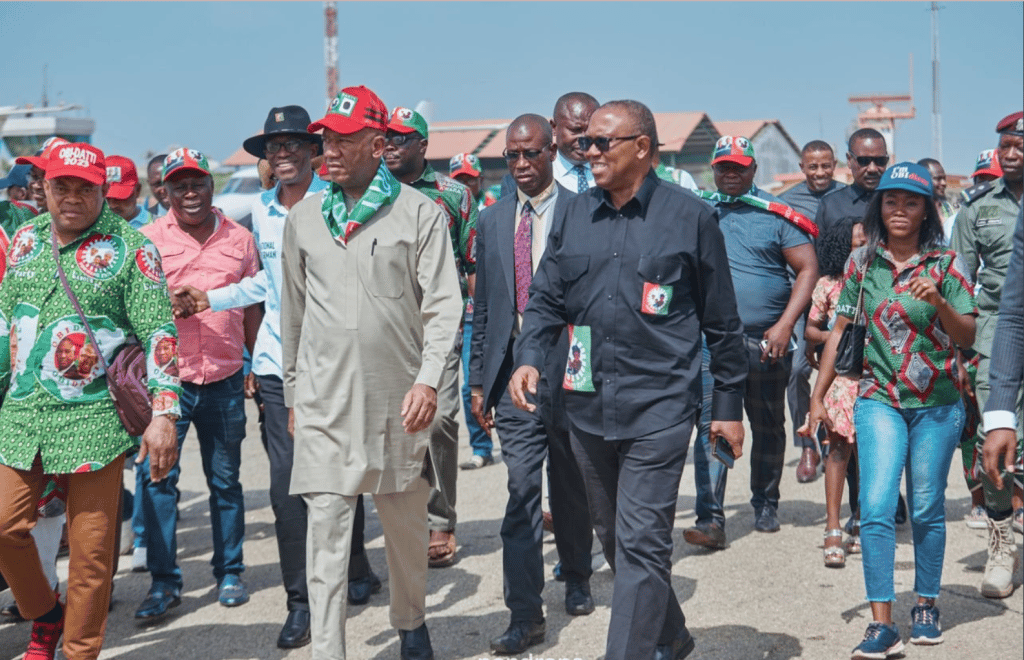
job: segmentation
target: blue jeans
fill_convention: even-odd
[[[469,442],[474,455],[491,457],[493,449],[492,437],[478,424],[472,413],[471,392],[468,382],[469,378],[470,346],[473,326],[471,315],[467,315],[463,330],[462,361],[463,378],[461,392],[467,428],[469,435]]]
[[[210,517],[213,540],[213,574],[218,583],[227,574],[240,574],[244,569],[242,546],[244,538],[244,498],[239,476],[241,460],[241,443],[245,435],[245,417],[242,370],[221,381],[200,385],[184,382],[181,403],[182,416],[177,425],[179,454],[190,425],[195,423],[203,468],[209,490]],[[183,585],[181,571],[176,562],[176,534],[178,515],[180,457],[164,480],[154,484],[149,478],[149,458],[141,466],[141,486],[136,496],[142,495],[147,551],[147,561],[153,584],[181,589]]]
[[[939,594],[946,538],[945,511],[945,491],[952,458],[959,441],[965,419],[964,407],[960,400],[947,405],[913,409],[896,409],[886,403],[859,397],[854,406],[854,421],[857,433],[860,491],[861,538],[864,576],[868,602],[889,602],[894,600],[895,515],[901,472],[906,472],[908,509],[912,528],[915,559],[915,591],[920,597],[935,598]]]
[[[774,364],[770,360],[761,362],[760,338],[747,336],[745,340],[749,371],[744,387],[744,408],[751,430],[752,439],[748,449],[751,463],[750,486],[752,495],[750,502],[756,513],[767,506],[777,510],[780,497],[779,487],[783,470],[786,439],[785,430],[785,397],[793,352]],[[706,343],[702,342],[702,380],[703,398],[697,438],[694,449],[694,468],[697,493],[695,511],[699,522],[712,521],[724,528],[724,500],[728,471],[722,463],[713,457],[713,447],[709,441],[712,409],[712,398],[714,382],[709,370],[710,354]]]

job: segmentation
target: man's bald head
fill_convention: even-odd
[[[555,141],[558,151],[566,159],[574,164],[582,164],[586,162],[586,155],[578,148],[577,139],[585,134],[590,117],[599,105],[596,99],[591,95],[584,92],[571,92],[561,96],[556,102],[551,122]]]
[[[553,141],[553,130],[548,120],[540,115],[534,114],[523,114],[513,120],[508,127],[506,133],[506,139],[508,139],[537,131],[542,139],[549,144]]]

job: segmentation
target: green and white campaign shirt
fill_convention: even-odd
[[[8,252],[8,270],[0,290],[0,391],[5,392],[0,414],[0,464],[28,471],[38,453],[45,473],[54,475],[99,470],[135,444],[121,423],[108,392],[105,374],[83,325],[61,283],[51,254],[51,214],[42,214],[16,232]],[[100,349],[108,365],[132,334],[143,344],[147,355],[148,385],[155,415],[180,413],[180,388],[176,356],[177,337],[169,294],[156,247],[106,206],[94,225],[77,240],[59,249],[62,268],[86,315]]]
[[[971,277],[962,258],[951,250],[937,249],[916,255],[899,270],[894,264],[895,260],[884,244],[880,244],[872,254],[867,246],[856,249],[846,263],[844,285],[837,304],[837,313],[852,320],[856,313],[860,288],[864,285],[863,308],[859,322],[867,326],[863,373],[860,379],[859,396],[879,401],[898,409],[909,409],[947,405],[960,398],[956,375],[956,348],[942,324],[936,308],[925,301],[914,299],[910,291],[910,282],[921,275],[934,281],[940,294],[958,314],[977,314]]]

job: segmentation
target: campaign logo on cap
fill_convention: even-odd
[[[60,137],[54,136],[45,141],[40,149],[32,156],[19,157],[15,159],[16,164],[24,164],[33,165],[45,170],[49,159],[50,153],[55,147],[66,144],[70,144],[69,140]]]
[[[364,86],[345,87],[333,100],[324,117],[308,126],[307,131],[312,134],[321,129],[329,129],[341,134],[351,134],[367,128],[383,131],[387,131],[387,108],[376,94]]]
[[[105,160],[103,152],[94,146],[83,143],[68,143],[57,145],[51,148],[49,158],[46,165],[46,173],[45,178],[48,180],[66,176],[79,178],[99,186],[104,183],[106,179]]]
[[[190,171],[205,175],[211,175],[210,167],[207,159],[204,154],[195,150],[187,148],[179,148],[168,155],[165,159],[163,169],[162,180],[167,181],[168,177],[174,174],[185,171]]]
[[[139,182],[136,168],[131,160],[125,157],[117,155],[111,155],[106,158],[106,177],[109,184],[107,197],[119,200],[129,199],[134,194],[136,186]]]
[[[733,162],[745,167],[749,166],[754,160],[754,150],[752,145],[747,138],[740,136],[722,136],[715,145],[713,156],[712,165],[722,162]]]
[[[1024,112],[1016,112],[1005,117],[997,124],[996,133],[1005,133],[1020,136],[1024,136]]]
[[[402,107],[396,107],[392,114],[388,124],[388,130],[404,134],[408,134],[416,132],[425,138],[428,137],[428,126],[424,117],[414,110]]]
[[[981,175],[991,175],[998,178],[1003,176],[1003,172],[997,158],[995,149],[987,149],[980,153],[976,162],[975,169],[971,176],[972,178]]]
[[[932,178],[927,168],[912,162],[903,162],[886,169],[876,190],[904,190],[926,196],[930,199],[933,195]]]
[[[465,174],[474,177],[480,176],[482,172],[482,167],[479,159],[476,155],[469,153],[459,153],[451,158],[449,164],[449,170],[450,176],[454,178],[456,175]]]

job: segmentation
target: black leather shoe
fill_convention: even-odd
[[[284,649],[298,648],[309,644],[311,640],[310,625],[310,613],[305,610],[290,610],[279,635],[277,642],[278,647]]]
[[[505,655],[520,654],[528,648],[544,641],[546,633],[545,620],[536,621],[513,621],[501,636],[492,640],[490,646],[492,652],[498,654]]]
[[[908,518],[907,502],[901,492],[898,496],[898,503],[894,521],[896,525],[902,525],[906,523]]]
[[[754,527],[756,531],[769,533],[778,532],[780,529],[780,525],[775,508],[770,506],[765,506],[758,513]]]
[[[377,575],[371,572],[368,576],[361,578],[349,581],[348,586],[348,603],[354,605],[361,605],[365,604],[369,601],[371,594],[375,594],[380,592],[382,587],[382,583]]]
[[[689,632],[684,628],[681,634],[668,645],[658,645],[655,649],[654,660],[682,660],[689,656],[695,648],[695,643]]]
[[[427,628],[425,623],[413,631],[399,630],[401,646],[401,660],[433,660],[434,656]]]
[[[588,579],[581,581],[567,581],[565,585],[565,604],[566,612],[571,615],[587,615],[593,612],[595,608],[594,602],[591,596]]]
[[[134,615],[136,619],[152,619],[165,615],[169,608],[177,607],[181,603],[180,590],[161,585],[155,585],[149,591],[146,598],[136,611]]]

